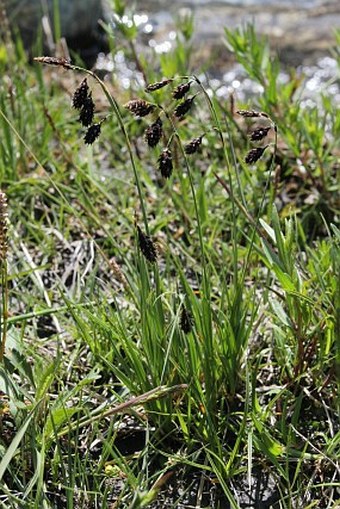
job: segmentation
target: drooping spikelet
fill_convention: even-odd
[[[203,135],[202,136],[195,138],[192,139],[189,143],[184,146],[184,149],[185,153],[189,155],[192,154],[196,153],[202,143]]]
[[[175,116],[180,119],[184,117],[186,114],[191,108],[194,100],[197,94],[193,96],[184,100],[175,108],[174,113]]]
[[[39,63],[42,63],[48,65],[60,66],[65,68],[66,69],[73,69],[73,65],[70,62],[70,61],[64,58],[60,58],[47,56],[42,56],[44,57],[35,57],[33,60]]]
[[[8,217],[7,198],[5,193],[0,190],[0,263],[4,262],[7,258],[8,244],[7,231],[8,233]]]
[[[137,117],[143,117],[147,115],[152,112],[155,108],[155,105],[141,99],[133,99],[128,102],[123,106],[127,109],[134,115]]]
[[[186,334],[190,333],[192,331],[193,325],[193,321],[192,316],[189,310],[188,310],[184,307],[182,307],[180,319],[180,327],[182,331]]]
[[[127,286],[127,281],[125,276],[120,266],[114,257],[113,257],[109,260],[109,264],[114,276],[116,279],[118,281],[124,285],[122,286]]]
[[[97,123],[92,125],[88,128],[84,137],[84,140],[85,144],[93,144],[95,140],[99,137],[101,130],[101,123]]]
[[[267,145],[263,147],[259,147],[251,149],[247,154],[245,158],[245,163],[250,165],[258,161],[261,157],[268,146],[269,145]]]
[[[72,102],[72,106],[76,109],[81,109],[84,105],[89,95],[89,89],[87,81],[87,78],[84,78],[73,94]]]
[[[260,112],[253,110],[238,110],[236,113],[244,117],[249,118],[257,118],[261,117],[268,118],[268,114],[264,112]]]
[[[158,167],[161,173],[161,175],[165,178],[169,178],[171,175],[173,170],[172,155],[171,151],[169,148],[165,148],[161,153],[158,159]]]
[[[155,122],[145,129],[145,139],[149,146],[151,147],[155,147],[159,142],[162,136],[163,131],[162,128],[162,122],[160,118],[158,118]]]
[[[253,141],[260,141],[264,139],[267,135],[269,131],[271,128],[271,126],[267,127],[261,127],[254,130],[250,135],[250,140]]]
[[[145,89],[146,92],[152,92],[160,89],[166,86],[174,80],[170,79],[164,79],[164,80],[147,85]]]
[[[181,84],[179,85],[174,89],[172,94],[173,98],[178,100],[183,98],[190,89],[191,83],[191,81],[186,82],[188,83]]]
[[[137,226],[138,238],[139,247],[142,253],[147,260],[151,263],[155,263],[157,260],[157,251],[156,246],[153,240],[141,230],[139,226]]]

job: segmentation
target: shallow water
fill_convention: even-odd
[[[128,1],[127,3],[138,17],[148,16],[148,20],[145,26],[145,33],[150,35],[150,43],[164,46],[162,50],[166,50],[166,43],[169,39],[168,35],[174,27],[174,17],[180,15],[183,10],[191,10],[195,18],[195,40],[198,45],[214,46],[222,43],[224,27],[233,28],[243,25],[248,22],[254,22],[258,31],[269,36],[274,44],[283,51],[282,57],[292,61],[297,64],[312,54],[318,52],[324,52],[334,41],[333,29],[340,28],[340,2],[336,0],[282,0],[278,1],[268,0],[189,0],[185,1],[175,0],[143,0],[138,2]]]
[[[143,52],[167,53],[173,48],[176,34],[175,18],[182,13],[181,8],[191,8],[195,18],[195,46],[197,55],[195,72],[199,73],[201,64],[210,59],[208,76],[209,84],[221,98],[234,92],[240,102],[262,93],[261,86],[255,83],[248,78],[240,65],[230,64],[230,58],[223,58],[228,53],[223,41],[224,26],[233,27],[240,26],[246,21],[254,21],[257,31],[268,35],[272,48],[277,49],[281,59],[288,67],[294,66],[303,77],[300,97],[307,104],[311,104],[320,91],[331,93],[340,104],[339,70],[335,59],[331,57],[330,48],[335,39],[331,29],[340,26],[340,3],[336,0],[282,0],[278,2],[267,0],[224,0],[216,1],[190,0],[186,2],[174,0],[171,3],[167,0],[144,0],[137,3],[137,10],[130,11],[141,34],[138,51]],[[114,71],[120,83],[128,89],[132,81],[136,81],[143,85],[142,77],[126,62],[123,53],[117,53],[114,58],[100,57],[98,61],[98,68]],[[278,78],[284,81],[289,79],[288,73],[283,71]],[[211,54],[217,51],[220,57],[211,61]]]

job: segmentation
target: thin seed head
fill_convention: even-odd
[[[173,98],[178,100],[183,98],[190,89],[191,83],[191,81],[188,82],[183,84],[178,85],[175,89],[174,89],[172,94]]]
[[[240,110],[236,111],[236,113],[244,117],[253,118],[257,118],[262,117],[270,119],[268,114],[264,112],[260,112],[253,110]]]
[[[253,110],[238,110],[236,113],[244,117],[249,118],[257,118],[262,116],[260,112]]]
[[[86,78],[83,79],[83,80],[74,92],[72,100],[72,106],[76,109],[81,109],[83,106],[89,94],[89,89]]]
[[[147,87],[145,89],[146,92],[152,92],[160,89],[166,86],[171,82],[174,81],[171,79],[166,79],[159,82],[157,82],[147,85]]]
[[[250,140],[253,141],[260,141],[267,136],[268,133],[271,128],[271,126],[267,127],[261,127],[254,130],[250,135]]]
[[[184,117],[189,110],[191,109],[193,102],[193,101],[196,96],[196,95],[186,99],[183,101],[175,108],[174,113],[175,116],[180,119]]]
[[[82,125],[86,127],[90,126],[93,120],[94,114],[94,107],[95,107],[91,94],[85,99],[85,100],[83,105],[80,111],[79,120],[79,121]]]
[[[134,99],[125,104],[124,107],[130,111],[131,113],[137,117],[143,117],[147,115],[152,112],[155,108],[155,105],[147,102],[147,101],[140,99]]]
[[[88,128],[84,137],[84,140],[85,144],[93,144],[95,140],[99,137],[101,130],[101,124],[99,123],[97,123],[92,125]]]
[[[161,152],[161,153],[158,159],[158,167],[160,171],[162,176],[165,178],[169,178],[171,175],[173,170],[172,155],[171,150],[167,148]]]
[[[8,215],[7,198],[5,193],[0,190],[0,260],[1,262],[5,261],[7,257],[8,245],[8,240],[7,236],[8,228]]]
[[[117,280],[125,286],[127,285],[127,281],[123,272],[120,266],[117,262],[113,256],[109,261],[110,266],[112,270],[113,274]]]
[[[182,307],[182,309],[180,319],[180,327],[182,331],[186,334],[190,333],[192,331],[193,325],[193,319],[191,314],[189,310],[188,310],[184,307]]]
[[[259,147],[251,149],[247,154],[245,158],[245,163],[250,165],[258,161],[261,157],[268,146],[269,145],[267,145],[263,147]]]
[[[69,60],[62,58],[44,56],[42,57],[36,57],[35,56],[34,61],[48,65],[61,66],[65,68],[66,69],[73,69],[73,67]]]
[[[161,139],[163,131],[162,128],[162,122],[160,118],[158,118],[155,122],[145,129],[145,139],[149,146],[151,147],[155,147]]]
[[[157,250],[155,244],[151,238],[151,237],[147,235],[143,232],[142,231],[139,226],[137,226],[139,247],[142,253],[147,260],[151,263],[155,263],[157,260]]]
[[[202,142],[203,134],[202,136],[192,139],[189,143],[185,145],[184,149],[185,153],[189,155],[192,154],[196,153],[200,146]]]

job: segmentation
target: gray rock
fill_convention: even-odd
[[[99,0],[59,0],[60,24],[60,28],[61,36],[66,38],[69,47],[79,52],[84,59],[102,49],[105,42],[105,38],[98,22],[99,19],[104,19],[106,15],[103,1]],[[13,29],[18,28],[26,48],[30,49],[37,39],[39,32],[42,34],[42,38],[45,48],[48,49],[49,44],[46,28],[46,19],[53,32],[55,23],[54,10],[54,4],[53,0],[4,0],[5,7],[10,26]],[[42,22],[45,17],[45,29]]]

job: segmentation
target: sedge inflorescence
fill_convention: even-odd
[[[172,176],[174,163],[172,145],[174,144],[175,136],[171,135],[167,138],[166,133],[164,129],[162,116],[167,118],[170,122],[172,130],[175,122],[183,122],[193,109],[198,92],[187,98],[187,95],[191,88],[192,81],[184,81],[173,88],[170,95],[171,99],[177,101],[173,107],[171,103],[171,111],[167,111],[164,107],[156,102],[151,102],[143,98],[134,98],[123,105],[136,118],[143,119],[151,115],[157,115],[154,119],[144,130],[144,140],[150,148],[154,149],[163,141],[165,142],[157,158],[158,170],[163,179],[168,179]],[[183,145],[182,152],[185,156],[194,154],[200,150],[204,134],[191,139],[188,143]],[[145,87],[145,91],[150,94],[154,92],[163,94],[160,90],[174,83],[175,79],[170,79],[166,78],[154,83],[150,83]]]
[[[269,135],[270,131],[276,132],[276,126],[267,113],[254,110],[246,110],[242,109],[237,111],[236,113],[244,118],[249,119],[256,119],[261,120],[261,122],[265,121],[268,125],[259,125],[252,129],[249,135],[249,140],[253,143],[260,143],[262,145],[251,148],[247,153],[243,161],[248,165],[252,165],[256,163],[263,155],[265,151],[269,146],[269,144],[263,144]]]
[[[5,193],[0,190],[0,261],[1,263],[5,262],[7,258],[8,244],[8,239],[7,235],[8,229],[8,215],[7,198]]]
[[[94,143],[94,142],[99,136],[101,132],[101,122],[93,123],[94,116],[95,110],[95,105],[92,96],[92,91],[90,91],[87,80],[85,77],[80,84],[76,89],[73,95],[72,100],[72,104],[73,108],[79,110],[79,117],[78,119],[82,126],[87,128],[86,132],[84,136],[84,142],[89,145]]]

